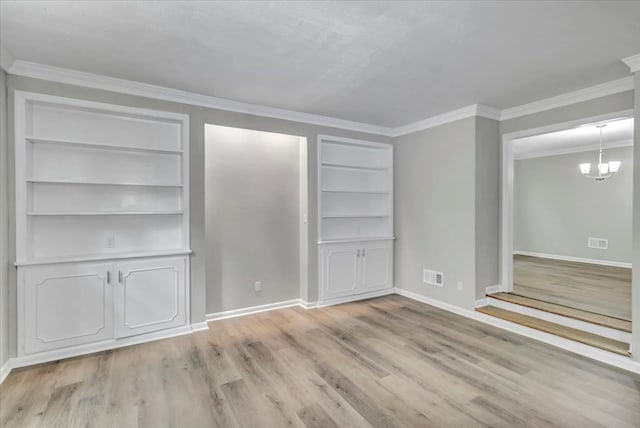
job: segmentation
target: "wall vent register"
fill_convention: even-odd
[[[444,276],[442,272],[432,271],[434,270],[423,269],[423,282],[427,284],[436,286],[443,287],[444,283]]]

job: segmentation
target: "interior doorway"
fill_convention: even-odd
[[[628,323],[630,330],[631,312],[631,249],[633,156],[633,111],[624,111],[606,115],[510,134],[503,136],[502,279],[501,291],[515,296],[569,308],[601,317],[612,318],[613,325],[620,320]]]

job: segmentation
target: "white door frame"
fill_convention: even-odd
[[[513,180],[514,168],[513,141],[520,138],[569,129],[586,124],[599,122],[619,118],[634,118],[634,109],[625,110],[558,123],[504,134],[502,135],[501,150],[501,283],[500,292],[513,292]]]

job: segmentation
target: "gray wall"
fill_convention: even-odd
[[[444,302],[469,309],[474,306],[475,298],[474,284],[475,280],[475,149],[476,118],[469,118],[399,137],[394,144],[394,206],[395,236],[395,286]],[[424,284],[422,280],[423,267],[443,272],[445,280],[442,288]],[[457,288],[458,281],[462,281],[464,289],[460,292]]]
[[[606,160],[618,160],[622,162],[620,172],[605,181],[597,182],[583,177],[577,168],[580,163],[591,162],[593,170],[598,154],[593,151],[520,160],[514,161],[514,250],[627,263],[631,263],[633,147],[607,149],[604,154]],[[607,238],[610,247],[606,250],[587,248],[587,237]]]
[[[499,221],[500,215],[499,193],[500,185],[500,153],[499,122],[485,118],[480,117],[476,119],[476,137],[475,149],[476,159],[475,172],[476,252],[476,279],[475,283],[476,299],[481,299],[485,297],[487,287],[499,284],[499,251],[500,243],[499,239],[500,227]]]
[[[206,247],[207,282],[218,286],[206,295],[208,313],[241,308],[298,298],[300,294],[299,285],[299,155],[300,137],[215,126],[207,126],[205,133],[205,159]],[[254,292],[255,281],[262,281],[262,292]]]
[[[8,235],[9,231],[8,226],[8,179],[7,168],[8,164],[7,149],[7,100],[6,73],[0,69],[0,367],[9,359],[9,308],[8,304],[9,300],[9,274]]]
[[[640,164],[640,72],[635,72],[635,110],[634,121],[635,125],[634,132],[634,165],[637,165],[634,169],[633,184],[633,245],[633,263],[636,267],[640,267],[640,173],[637,166]],[[634,351],[632,355],[634,360],[640,361],[640,276],[635,269],[632,273],[632,348]]]
[[[309,147],[308,154],[308,183],[309,245],[308,249],[309,265],[309,289],[307,294],[302,293],[300,297],[308,301],[317,301],[317,195],[316,188],[317,166],[317,135],[325,134],[372,141],[392,142],[391,138],[382,136],[296,122],[225,111],[87,88],[12,75],[7,75],[8,103],[13,106],[13,93],[17,90],[28,91],[129,106],[183,113],[190,115],[190,182],[191,248],[193,252],[191,259],[191,308],[192,322],[204,322],[205,314],[211,313],[206,306],[206,295],[218,295],[220,284],[206,280],[209,273],[206,264],[205,210],[204,133],[205,124],[214,124],[302,136],[307,138]],[[9,283],[9,315],[10,355],[15,355],[16,338],[15,325],[16,290],[15,275],[11,275]],[[14,198],[11,189],[13,185],[13,172],[10,164],[9,172],[9,206],[13,206]],[[11,233],[16,229],[10,221],[9,260],[13,260],[12,248],[15,237]],[[9,141],[13,141],[13,112],[9,108]],[[9,158],[13,156],[12,144],[9,144]]]

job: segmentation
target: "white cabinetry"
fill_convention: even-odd
[[[318,194],[320,290],[319,297],[321,302],[352,296],[359,298],[392,288],[393,262],[393,145],[327,136],[320,136],[318,146]]]
[[[16,250],[16,265],[18,269],[18,356],[57,351],[56,356],[83,353],[91,344],[106,343],[117,347],[123,338],[187,326],[189,322],[189,223],[188,116],[179,114],[91,102],[41,94],[15,91]]]
[[[185,262],[184,258],[165,259],[128,262],[116,265],[114,276],[117,280],[115,287],[115,337],[123,337],[160,330],[185,324]]]
[[[350,296],[357,296],[363,294],[392,288],[392,266],[393,256],[392,241],[373,241],[358,243],[352,243],[330,244],[321,246],[320,255],[320,269],[321,299],[325,300]]]

